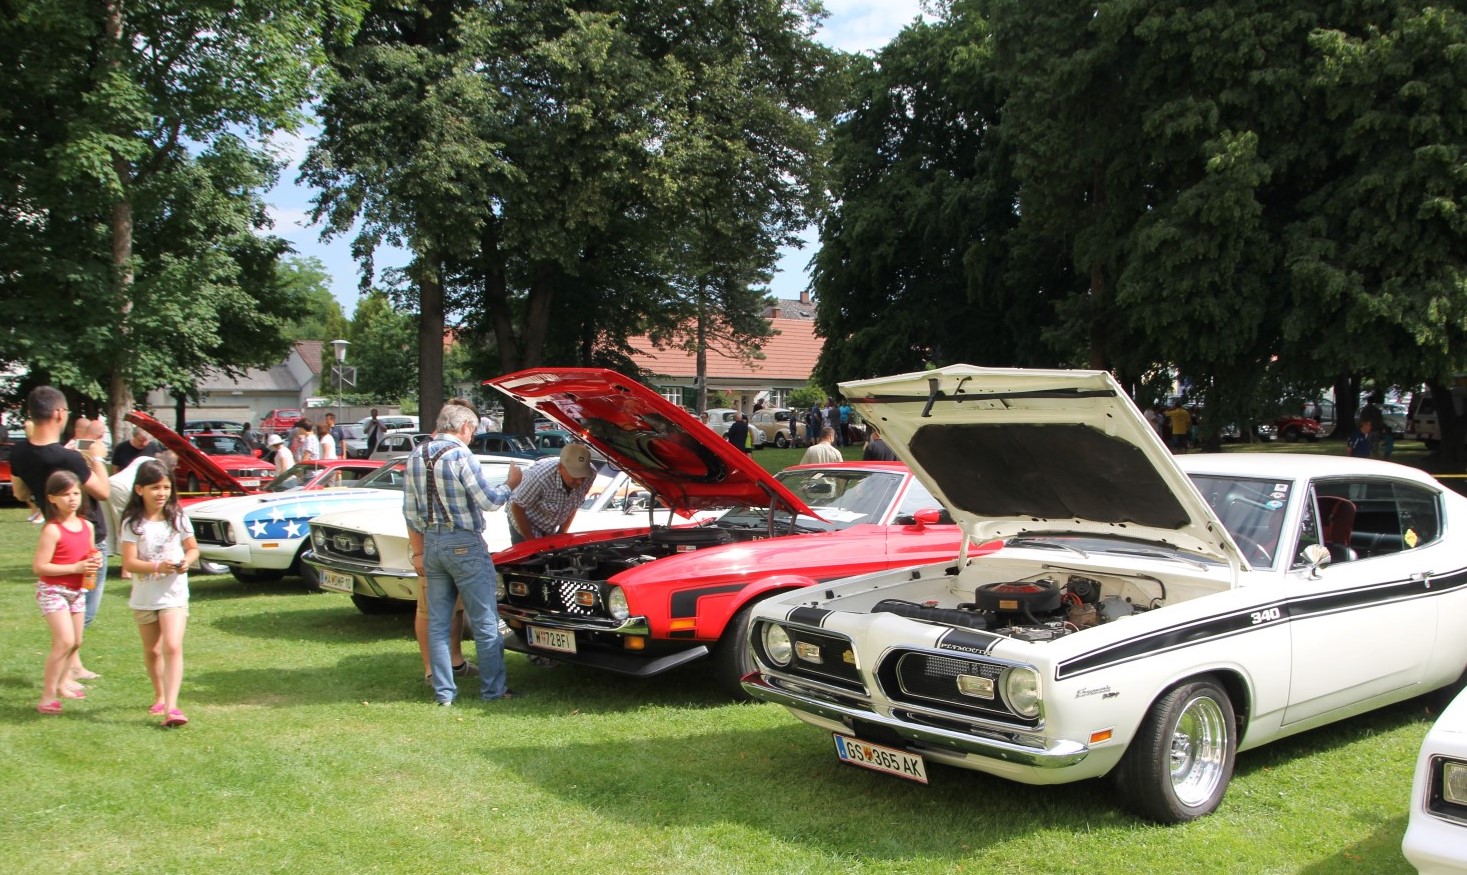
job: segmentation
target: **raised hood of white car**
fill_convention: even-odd
[[[940,369],[840,384],[844,395],[977,542],[1016,536],[1067,533],[1099,534],[1160,543],[1221,561],[1240,563],[1237,550],[1210,508],[1122,388],[1104,371],[1004,369],[954,365]]]

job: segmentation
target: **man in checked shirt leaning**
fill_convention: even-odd
[[[473,628],[480,674],[480,697],[485,700],[510,699],[514,694],[508,690],[497,611],[495,570],[483,539],[484,513],[499,510],[522,478],[518,468],[512,467],[507,485],[491,486],[484,477],[481,466],[467,446],[478,426],[478,414],[467,401],[455,400],[445,404],[438,416],[433,437],[416,447],[407,462],[403,509],[407,525],[414,569],[427,585],[429,649],[435,699],[439,705],[452,705],[458,692],[449,654],[448,638],[456,600],[462,596],[466,618]]]

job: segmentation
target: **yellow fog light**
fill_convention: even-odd
[[[575,602],[578,607],[587,608],[595,607],[596,601],[595,593],[589,590],[580,590],[575,595]]]
[[[817,645],[802,641],[795,643],[795,653],[801,660],[817,664],[821,664],[824,661],[819,648]]]
[[[624,638],[624,648],[628,650],[644,650],[647,642],[645,637],[637,636],[628,636]]]
[[[1467,805],[1467,764],[1451,761],[1443,763],[1443,779],[1442,794],[1445,801],[1458,805]]]
[[[963,674],[956,677],[958,691],[963,695],[990,700],[995,698],[995,689],[993,679],[977,675]]]
[[[528,585],[521,581],[514,581],[507,584],[507,589],[510,594],[514,596],[522,597],[528,595]]]

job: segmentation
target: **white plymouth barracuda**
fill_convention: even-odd
[[[1113,378],[1103,372],[998,370],[958,365],[934,371],[842,384],[843,393],[979,544],[1003,543],[1001,549],[920,568],[857,577],[768,599],[757,607],[749,631],[758,669],[743,681],[752,696],[786,706],[796,717],[832,733],[840,761],[924,782],[929,762],[973,769],[1029,784],[1049,784],[1109,776],[1127,807],[1160,823],[1184,822],[1216,810],[1230,781],[1237,753],[1284,736],[1463,681],[1467,650],[1467,500],[1415,469],[1365,459],[1285,454],[1170,455]]]
[[[1442,713],[1422,744],[1418,758],[1412,791],[1408,828],[1403,841],[1403,851],[1407,860],[1425,875],[1462,875],[1467,872],[1467,693],[1459,695]]]

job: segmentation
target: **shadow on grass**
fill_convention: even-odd
[[[1367,741],[1383,734],[1424,722],[1423,737],[1437,713],[1430,706],[1430,696],[1421,696],[1288,737],[1242,753],[1236,760],[1235,775],[1242,776],[1279,767],[1293,761],[1336,750],[1354,744]]]
[[[309,589],[299,576],[287,576],[277,581],[242,583],[227,575],[216,575],[196,578],[190,575],[190,601],[221,600],[265,596],[306,596],[323,594]]]
[[[924,786],[837,763],[829,735],[799,724],[760,730],[735,730],[630,744],[623,740],[567,745],[486,748],[483,756],[545,793],[643,830],[653,823],[662,828],[699,828],[733,822],[795,846],[814,848],[830,858],[881,864],[921,859],[926,871],[946,871],[983,850],[1045,829],[1129,829],[1136,821],[1115,807],[1104,784],[1091,782],[1039,787],[1018,784],[975,772],[928,764],[929,785]]]
[[[372,642],[397,637],[413,638],[413,618],[411,613],[368,616],[358,613],[350,602],[323,594],[315,603],[301,602],[301,606],[278,610],[266,609],[245,615],[227,615],[207,620],[211,627],[220,631],[249,638],[344,643]]]

